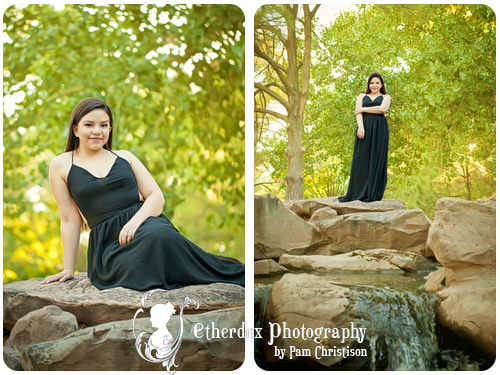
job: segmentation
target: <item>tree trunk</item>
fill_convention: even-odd
[[[266,61],[280,79],[281,83],[273,82],[266,85],[259,83],[254,84],[257,90],[269,96],[284,106],[287,112],[287,116],[265,108],[255,108],[254,112],[272,115],[287,122],[288,146],[286,150],[286,155],[288,160],[287,167],[285,200],[303,200],[303,185],[304,177],[302,169],[304,150],[302,146],[303,117],[307,102],[309,86],[311,63],[312,35],[312,25],[313,19],[320,5],[315,5],[314,10],[310,10],[308,5],[303,5],[304,19],[300,22],[303,26],[304,37],[303,44],[299,51],[299,44],[297,38],[297,30],[298,16],[300,5],[285,5],[281,7],[273,6],[277,13],[284,17],[287,31],[285,36],[279,28],[271,24],[260,24],[261,29],[270,30],[279,42],[283,44],[286,54],[281,55],[286,58],[286,65],[274,60],[274,51],[268,55],[264,50],[266,46],[255,45],[254,53],[258,57]],[[270,89],[271,85],[277,87],[287,95],[286,99],[276,92]]]
[[[304,177],[302,169],[304,150],[302,146],[302,131],[303,121],[301,116],[297,112],[293,115],[289,116],[289,124],[287,128],[288,142],[288,146],[286,151],[286,155],[288,160],[288,170],[285,178],[286,184],[286,189],[285,200],[303,200],[303,183]]]

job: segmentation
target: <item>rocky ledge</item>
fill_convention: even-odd
[[[3,303],[4,313],[4,360],[11,369],[19,370],[166,370],[160,363],[152,364],[141,358],[134,347],[135,340],[132,328],[134,315],[141,307],[141,297],[145,293],[124,288],[115,288],[101,291],[93,286],[85,273],[79,273],[69,282],[40,285],[41,279],[28,280],[4,285]],[[193,328],[196,323],[208,324],[214,322],[215,327],[240,329],[244,318],[244,288],[235,284],[215,283],[206,285],[194,285],[168,292],[154,293],[148,300],[149,305],[172,302],[178,314],[185,295],[199,302],[199,308],[189,304],[184,310],[184,332],[182,344],[177,356],[176,362],[181,370],[234,370],[242,364],[244,357],[244,339],[207,339],[205,335],[200,339],[194,335]],[[136,321],[136,331],[154,332],[148,317],[149,313],[146,308],[146,313],[141,313]],[[168,329],[175,334],[179,326],[179,316],[174,314],[168,324]]]
[[[472,202],[451,198],[442,198],[437,202],[435,219],[429,232],[428,244],[443,267],[439,270],[430,274],[424,289],[436,292],[439,299],[439,306],[437,316],[441,323],[459,335],[473,342],[491,357],[495,357],[496,347],[496,218],[495,197]]]
[[[442,325],[478,348],[490,358],[494,358],[496,347],[496,196],[472,202],[453,198],[442,198],[436,204],[436,215],[432,223],[420,209],[406,210],[403,202],[395,200],[385,200],[369,203],[355,202],[339,203],[337,197],[282,202],[274,195],[267,194],[262,196],[255,196],[255,243],[256,277],[284,273],[293,270],[329,273],[344,273],[348,272],[362,274],[373,272],[392,274],[396,275],[403,272],[438,270],[429,274],[425,290],[437,296],[437,317]],[[280,283],[273,285],[271,296],[276,299],[281,283],[292,283],[297,293],[286,290],[287,306],[298,303],[302,295],[309,295],[311,289],[303,283],[306,276],[293,276],[285,273]],[[268,314],[267,318],[271,321],[276,318]]]
[[[403,202],[395,200],[383,200],[379,202],[364,203],[359,201],[339,203],[337,197],[287,202],[283,203],[275,195],[268,194],[261,196],[255,196],[254,203],[255,236],[254,259],[278,259],[282,254],[299,255],[329,255],[346,253],[358,250],[367,250],[383,248],[417,253],[426,257],[433,256],[427,250],[426,241],[431,222],[420,209],[406,210]]]

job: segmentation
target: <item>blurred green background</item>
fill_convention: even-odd
[[[71,112],[78,102],[88,97],[97,97],[107,102],[113,111],[115,122],[113,148],[130,150],[144,163],[162,189],[166,201],[164,213],[186,236],[209,252],[244,259],[244,15],[238,7],[230,5],[143,5],[13,5],[4,14],[3,118],[4,208],[3,283],[48,275],[62,270],[62,248],[57,207],[48,183],[48,166],[53,157],[64,151]],[[86,252],[88,233],[82,232],[77,271],[86,271]]]

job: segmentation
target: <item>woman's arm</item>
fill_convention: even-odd
[[[136,179],[139,191],[145,201],[140,210],[125,224],[120,233],[119,238],[119,243],[122,245],[129,243],[133,238],[138,228],[145,220],[151,216],[158,216],[162,213],[163,207],[165,202],[160,188],[149,172],[139,159],[131,153],[127,151],[118,151],[119,155],[129,161]]]
[[[356,104],[355,112],[356,116],[356,120],[358,127],[357,131],[357,135],[359,139],[364,139],[365,133],[365,131],[363,121],[363,116],[361,112],[358,112],[361,107],[362,109],[362,106],[363,94],[360,94],[357,99]]]
[[[384,114],[388,111],[391,101],[390,95],[383,95],[383,100],[381,105],[379,106],[367,107],[360,107],[362,108],[356,110],[356,114],[361,113],[383,114]]]
[[[61,222],[61,235],[63,247],[64,263],[64,270],[58,274],[47,277],[41,284],[47,284],[56,281],[65,281],[73,278],[80,239],[80,234],[82,222],[82,218],[70,193],[64,178],[64,172],[67,166],[62,155],[52,160],[49,169],[49,180],[53,194],[56,200],[58,206]]]

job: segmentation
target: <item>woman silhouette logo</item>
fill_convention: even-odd
[[[167,304],[157,304],[152,307],[150,311],[151,318],[150,319],[152,327],[158,329],[150,337],[148,343],[151,347],[157,350],[158,357],[167,354],[173,341],[173,337],[169,331],[168,332],[167,324],[170,319],[171,315],[175,314],[176,311],[172,303],[168,302]]]
[[[135,331],[135,320],[138,314],[144,311],[149,305],[146,301],[153,293],[160,291],[170,293],[177,297],[175,293],[161,289],[156,289],[145,293],[141,299],[141,304],[143,307],[136,311],[133,321],[133,331],[136,338],[135,346],[139,355],[148,362],[157,363],[161,362],[169,374],[174,374],[176,370],[171,370],[172,366],[178,367],[175,363],[175,357],[181,345],[183,333],[183,311],[186,306],[190,305],[194,305],[197,310],[199,306],[198,302],[186,296],[180,308],[179,319],[179,329],[174,337],[167,328],[167,324],[176,312],[174,305],[170,302],[163,304],[156,304],[150,308],[150,320],[152,327],[157,329],[147,339],[147,332],[142,332],[136,336]]]

